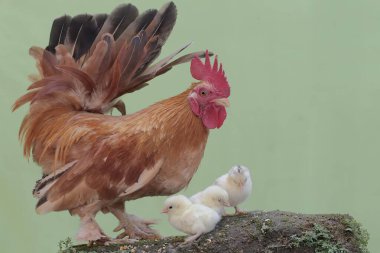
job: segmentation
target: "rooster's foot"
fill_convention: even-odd
[[[150,227],[150,225],[156,224],[156,222],[152,220],[145,220],[138,217],[134,215],[124,214],[124,218],[121,222],[120,220],[120,225],[115,228],[113,232],[117,232],[123,229],[124,229],[124,232],[123,232],[117,236],[117,239],[122,239],[128,237],[129,240],[134,239],[159,239],[160,237],[159,233],[155,230]]]
[[[87,246],[91,246],[102,245],[108,245],[108,241],[109,242],[113,239],[107,236],[101,236],[99,239],[95,240],[89,240],[87,244]]]

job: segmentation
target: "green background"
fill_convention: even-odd
[[[380,135],[380,1],[370,1],[294,0],[288,1],[193,1],[176,1],[179,14],[176,26],[162,53],[167,54],[190,41],[194,42],[190,50],[209,49],[219,54],[232,87],[231,104],[226,122],[221,129],[212,131],[201,166],[184,194],[190,195],[205,187],[236,163],[245,164],[251,168],[254,182],[254,192],[243,208],[251,210],[271,210],[276,209],[307,213],[349,213],[364,225],[371,234],[370,251],[377,252],[380,248],[379,216]],[[28,107],[11,114],[10,108],[15,99],[24,92],[28,84],[27,75],[36,71],[33,60],[28,54],[28,48],[33,45],[46,46],[52,18],[65,14],[110,12],[120,1],[28,1],[0,0],[0,121],[0,232],[1,252],[56,252],[58,241],[75,234],[78,227],[78,217],[71,217],[67,212],[53,213],[42,216],[37,215],[34,210],[35,201],[31,193],[35,180],[39,179],[40,170],[32,161],[28,163],[22,156],[22,148],[17,138],[18,128]],[[192,82],[188,63],[151,82],[151,86],[125,98],[128,112],[133,112],[154,102],[181,92]],[[169,226],[165,216],[160,214],[164,197],[140,199],[127,204],[127,210],[132,213],[159,219],[158,229],[165,235],[178,233]],[[113,217],[100,214],[99,221],[108,233],[118,224]],[[141,10],[160,7],[165,1],[131,1]]]

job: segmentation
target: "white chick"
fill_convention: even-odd
[[[238,206],[240,204],[248,198],[252,191],[252,182],[249,169],[247,167],[240,165],[236,165],[230,169],[228,173],[220,177],[216,180],[214,184],[219,186],[223,188],[227,192],[229,196],[229,204],[235,208],[235,214],[245,213],[239,209]]]
[[[209,207],[216,211],[217,213],[221,215],[225,215],[225,211],[224,207],[226,206],[230,206],[228,193],[222,188],[221,187],[216,185],[213,185],[208,187],[202,191],[193,195],[190,199],[193,203],[197,204],[201,204]]]
[[[161,212],[168,214],[168,219],[170,224],[177,229],[191,236],[186,238],[184,243],[187,243],[193,241],[203,234],[212,231],[215,227],[217,223],[221,220],[221,216],[217,212],[210,208],[206,206],[198,204],[194,204],[186,197],[182,195],[177,195],[169,197],[164,204],[164,208]]]

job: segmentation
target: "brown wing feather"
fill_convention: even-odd
[[[129,194],[138,190],[151,180],[159,171],[162,161],[158,156],[156,148],[149,147],[144,143],[144,139],[132,138],[137,136],[125,136],[128,137],[116,142],[112,136],[105,140],[100,139],[93,144],[92,150],[67,172],[57,179],[50,191],[47,191],[46,195],[41,197],[37,205],[37,212],[44,213],[51,211],[70,210],[97,200],[108,201],[113,200],[124,194]]]

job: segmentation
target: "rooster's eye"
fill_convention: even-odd
[[[202,97],[209,95],[208,94],[208,90],[204,89],[201,89],[199,93]]]

